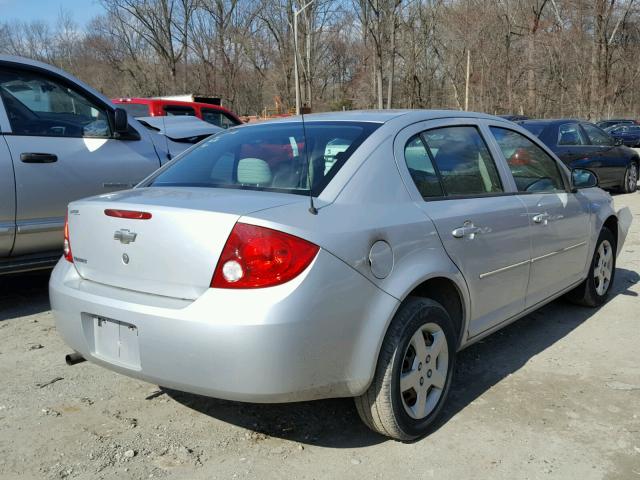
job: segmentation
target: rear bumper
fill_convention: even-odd
[[[207,289],[195,302],[139,293],[98,284],[81,278],[72,264],[62,259],[53,271],[50,283],[50,297],[57,328],[67,344],[87,359],[112,370],[162,386],[224,399],[257,402],[283,402],[358,395],[366,389],[372,377],[380,345],[388,322],[397,308],[397,300],[379,289],[361,275],[322,249],[313,264],[297,278],[283,285],[266,289],[242,290]],[[102,355],[96,345],[95,322],[97,316],[135,326],[137,330],[136,348],[139,353],[138,362],[127,363],[118,358]]]

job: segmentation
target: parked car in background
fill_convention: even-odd
[[[171,117],[163,116],[161,117],[138,117],[137,119],[142,125],[163,136],[166,141],[166,149],[170,157],[174,157],[194,144],[203,140],[213,134],[223,131],[224,129],[203,121],[196,117],[188,116],[175,116]]]
[[[64,223],[67,203],[78,198],[130,188],[158,168],[167,158],[166,139],[144,127],[98,92],[65,72],[46,64],[22,58],[0,55],[0,274],[49,267],[53,266],[62,253]]]
[[[620,140],[625,145],[632,147],[640,147],[640,125],[614,125],[614,126],[606,128],[605,131],[616,140]]]
[[[530,118],[524,115],[499,115],[499,117],[504,119],[507,120],[515,122],[529,119]]]
[[[226,129],[241,124],[242,122],[239,117],[229,110],[221,106],[206,103],[190,102],[181,101],[163,98],[117,98],[112,101],[126,110],[133,117],[164,116],[194,116],[218,127]]]
[[[637,186],[640,156],[637,152],[623,145],[621,139],[617,140],[598,127],[591,123],[572,119],[558,119],[554,120],[529,120],[518,123],[537,136],[570,168],[586,168],[592,170],[598,176],[599,184],[602,188],[619,190],[626,193],[636,192]]]
[[[635,120],[629,119],[610,119],[608,120],[603,120],[595,123],[599,128],[604,129],[614,126],[619,125],[636,125],[639,123]]]
[[[616,254],[621,251],[632,218],[628,209],[614,211],[612,198],[597,187],[596,175],[586,170],[568,170],[541,141],[514,123],[486,115],[454,111],[373,111],[331,113],[267,122],[222,132],[198,144],[131,190],[70,203],[65,252],[50,280],[50,298],[57,329],[68,345],[85,358],[117,372],[175,389],[232,400],[273,403],[353,396],[361,419],[374,431],[403,441],[427,434],[442,409],[451,385],[456,352],[563,294],[584,305],[597,306],[605,301],[614,279]]]

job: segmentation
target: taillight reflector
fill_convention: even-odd
[[[318,246],[300,238],[286,233],[263,227],[240,223],[236,223],[226,243],[219,260],[210,287],[217,288],[244,289],[269,287],[281,284],[293,279],[306,269],[316,256],[319,250]]]
[[[73,263],[73,257],[71,249],[70,241],[69,236],[69,232],[68,215],[65,217],[64,232],[63,250],[64,258],[69,262]]]
[[[118,218],[142,220],[152,219],[152,214],[148,212],[134,211],[129,210],[109,209],[104,210],[105,215]]]

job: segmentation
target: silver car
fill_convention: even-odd
[[[426,434],[441,410],[451,383],[456,352],[563,294],[584,305],[596,307],[605,301],[614,279],[616,256],[623,245],[631,219],[629,210],[614,211],[611,197],[597,187],[593,173],[583,170],[569,171],[545,146],[520,126],[493,116],[449,111],[375,111],[320,114],[249,126],[216,134],[158,170],[132,190],[93,197],[69,204],[64,257],[57,264],[50,281],[51,304],[60,334],[71,348],[89,360],[120,373],[171,388],[231,400],[257,402],[286,402],[335,397],[354,397],[361,418],[373,430],[403,441]],[[328,158],[325,151],[338,140],[342,150]]]

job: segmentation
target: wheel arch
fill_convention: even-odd
[[[423,280],[411,289],[402,300],[403,301],[410,297],[418,297],[431,299],[442,305],[447,311],[452,321],[456,337],[457,347],[460,346],[466,330],[466,313],[468,309],[465,305],[465,299],[459,286],[453,279],[445,276],[435,276]]]
[[[618,219],[616,215],[610,215],[603,223],[603,228],[607,228],[611,231],[613,235],[617,246],[618,240]]]

